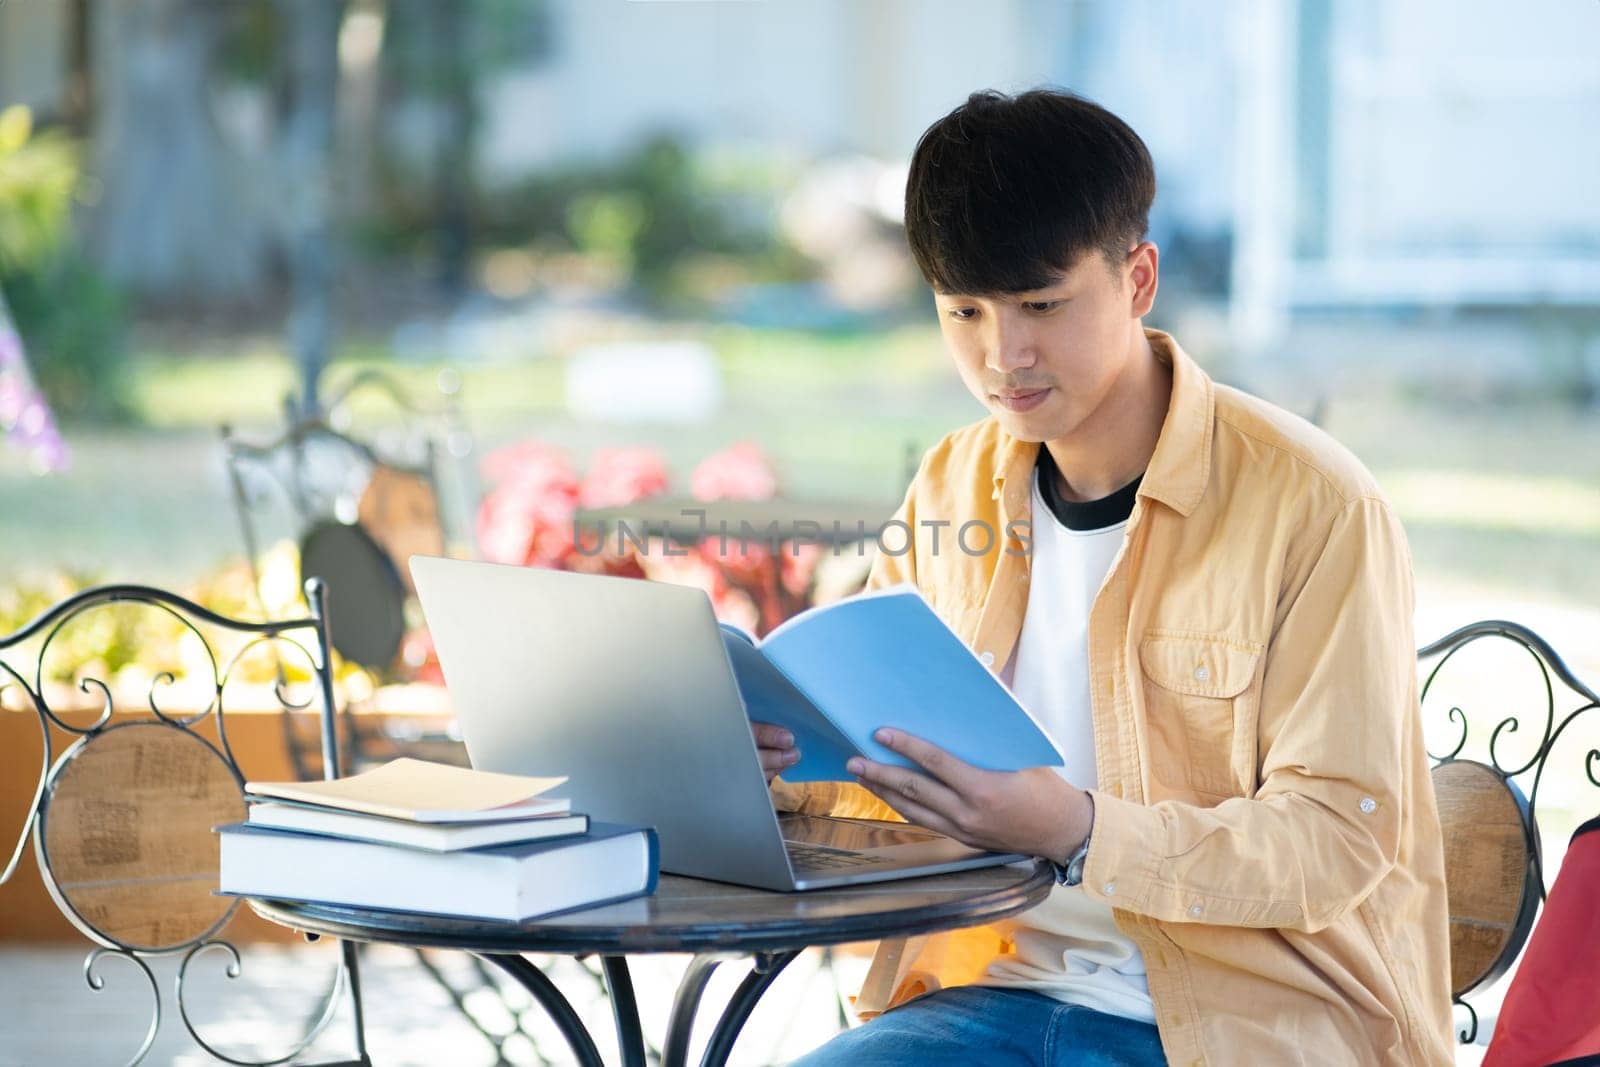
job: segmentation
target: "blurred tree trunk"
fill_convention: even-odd
[[[282,129],[281,152],[285,173],[287,240],[291,301],[288,325],[289,338],[301,376],[300,410],[308,414],[318,411],[318,382],[331,348],[333,287],[332,206],[334,201],[332,159],[338,76],[338,40],[344,5],[336,0],[284,0],[289,99]]]
[[[210,113],[212,78],[229,11],[210,0],[119,0],[98,5],[92,18],[95,173],[104,190],[91,222],[101,267],[141,297],[162,304],[233,303],[256,298],[265,280],[269,225],[258,209],[248,172],[224,142]]]
[[[389,0],[379,83],[384,129],[379,132],[384,155],[381,194],[402,216],[418,218],[418,232],[425,232],[432,269],[432,282],[449,299],[458,299],[466,290],[472,238],[473,172],[477,123],[476,85],[484,74],[485,58],[482,53],[484,6],[423,0]]]
[[[435,23],[443,123],[437,143],[436,195],[439,232],[440,286],[450,298],[459,298],[466,290],[471,237],[470,197],[475,139],[476,111],[467,22],[471,10],[465,5],[444,2],[430,7]]]

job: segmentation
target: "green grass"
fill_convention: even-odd
[[[1600,610],[1600,413],[1579,411],[1565,404],[1444,404],[1398,399],[1333,402],[1326,427],[1369,465],[1394,504],[1409,534],[1420,592],[1434,589],[1514,602],[1540,601]]]
[[[951,380],[936,329],[906,328],[880,335],[822,335],[723,327],[702,332],[723,371],[730,409],[786,408],[830,398],[833,393],[852,406],[872,410],[907,406],[927,389],[947,393]],[[136,359],[130,375],[130,402],[135,418],[151,429],[212,428],[225,421],[240,427],[275,425],[280,419],[284,397],[295,387],[296,374],[286,352],[272,345],[256,345],[226,356],[148,353]],[[494,427],[563,412],[564,362],[560,356],[509,363],[449,365],[461,375],[462,391],[474,423]],[[366,341],[343,345],[325,376],[327,389],[370,367],[383,370],[419,400],[434,397],[435,382],[446,362],[401,363],[391,359],[385,349]],[[352,408],[357,420],[392,418],[393,407],[379,395],[365,394]]]

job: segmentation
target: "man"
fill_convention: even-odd
[[[1346,450],[1302,420],[1210,380],[1169,335],[1142,328],[1158,290],[1159,250],[1143,237],[1156,183],[1149,154],[1133,130],[1101,108],[1064,92],[1034,91],[1013,98],[981,92],[932,126],[917,145],[907,184],[907,239],[933,292],[944,338],[965,384],[991,415],[948,436],[927,453],[897,516],[917,532],[909,552],[876,560],[871,585],[911,581],[1030,709],[1065,754],[1067,766],[1003,773],[976,770],[899,728],[889,708],[881,741],[921,766],[921,773],[853,759],[854,784],[772,785],[780,807],[867,817],[903,817],[978,847],[1036,855],[1054,862],[1060,884],[1040,906],[1006,923],[881,948],[858,1009],[893,1009],[813,1052],[803,1063],[1444,1064],[1452,1062],[1444,866],[1417,704],[1409,553],[1401,527],[1371,476]],[[782,729],[755,726],[769,778],[799,758]],[[971,555],[954,544],[954,530],[975,520],[998,532],[992,552]]]

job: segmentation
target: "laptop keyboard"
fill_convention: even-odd
[[[785,845],[794,870],[812,872],[852,870],[884,863],[884,858],[818,846],[802,842],[786,841]]]

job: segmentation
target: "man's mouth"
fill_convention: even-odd
[[[1049,387],[1030,390],[1002,390],[994,394],[995,399],[1005,408],[1014,412],[1023,412],[1031,410],[1044,401],[1050,391]]]

